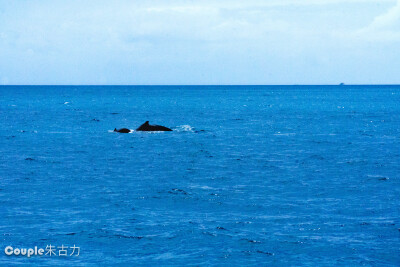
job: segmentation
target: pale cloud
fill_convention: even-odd
[[[376,16],[369,25],[355,32],[354,35],[359,38],[366,39],[370,41],[386,42],[395,41],[400,41],[400,0],[398,0],[394,5],[385,12]]]
[[[368,28],[375,29],[389,28],[393,28],[395,26],[399,26],[400,18],[400,0],[398,0],[396,5],[390,9],[385,13],[376,17],[373,21],[369,26]],[[400,27],[396,27],[396,29],[400,31]]]

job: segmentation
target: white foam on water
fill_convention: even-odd
[[[278,133],[272,135],[279,136],[293,136],[297,134],[295,133],[282,133],[278,132]]]
[[[372,178],[381,178],[390,179],[386,176],[382,175],[371,174],[368,174],[367,177]]]
[[[146,134],[156,134],[165,133],[165,131],[133,131],[141,134],[143,133]]]
[[[194,132],[194,128],[192,126],[188,125],[181,125],[174,128],[174,130],[178,132]]]
[[[192,185],[188,187],[190,188],[194,188],[208,190],[216,190],[217,188],[212,187],[208,186],[198,185]]]

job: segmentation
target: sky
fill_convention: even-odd
[[[400,0],[245,0],[199,0],[195,1],[185,0],[106,0],[46,0],[26,1],[0,0],[0,84],[102,85],[173,85],[214,84],[219,85],[242,84],[363,84],[400,84]]]

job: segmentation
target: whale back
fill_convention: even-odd
[[[158,125],[150,125],[148,120],[146,122],[137,128],[136,131],[172,131],[172,130],[166,127]]]
[[[114,132],[125,133],[130,133],[131,131],[131,130],[126,128],[116,129],[115,127]]]

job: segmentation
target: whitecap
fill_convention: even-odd
[[[181,125],[174,128],[174,130],[178,132],[194,132],[194,128],[189,125]]]
[[[293,136],[297,134],[295,133],[282,133],[278,132],[278,133],[272,135],[279,136]]]

